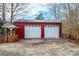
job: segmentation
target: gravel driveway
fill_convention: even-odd
[[[78,56],[79,54],[79,46],[73,43],[67,42],[68,41],[59,40],[51,39],[53,40],[48,40],[44,42],[43,42],[40,40],[24,40],[20,42],[10,43],[4,43],[0,44],[0,56]]]

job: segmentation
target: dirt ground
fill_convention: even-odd
[[[79,46],[73,43],[66,41],[62,40],[52,39],[53,40],[48,40],[43,42],[42,40],[24,40],[19,42],[9,43],[4,43],[0,44],[0,56],[79,56]]]

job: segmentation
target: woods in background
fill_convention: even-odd
[[[75,4],[75,8],[73,9],[71,9],[71,4],[69,4],[68,7],[69,7],[68,12],[67,16],[66,14],[66,19],[61,23],[63,23],[62,27],[63,25],[63,33],[69,36],[70,39],[75,39],[73,40],[79,41],[79,4]]]

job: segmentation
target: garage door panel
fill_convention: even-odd
[[[36,26],[32,27],[29,26],[25,27],[25,38],[41,38],[41,27],[34,27]]]
[[[34,29],[34,37],[39,38],[41,38],[41,27],[34,27],[33,31]]]
[[[32,30],[34,28],[30,27],[25,27],[25,38],[29,38],[33,36],[32,35],[31,33],[33,33]]]
[[[51,27],[44,27],[45,29],[44,34],[45,32],[45,38],[59,38],[59,27],[55,27],[53,26]]]

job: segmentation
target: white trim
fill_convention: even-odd
[[[20,19],[22,20],[17,20],[13,22],[46,22],[53,23],[51,22],[55,23],[54,22],[58,23],[62,23],[60,21],[56,21],[50,20],[26,20],[22,19],[24,20]]]

